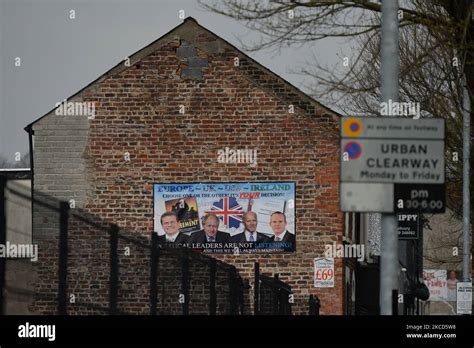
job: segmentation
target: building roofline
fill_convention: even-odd
[[[313,98],[283,78],[252,58],[230,43],[218,35],[198,23],[197,20],[192,17],[187,17],[183,22],[149,44],[141,48],[127,57],[130,59],[130,66],[124,66],[124,60],[122,60],[81,89],[65,99],[73,99],[101,80],[109,76],[111,72],[120,68],[124,70],[135,64],[144,57],[140,57],[136,61],[132,59],[148,48],[156,44],[183,26],[187,23],[191,22],[223,41],[224,43],[243,55],[249,60],[267,73],[271,75],[290,87],[301,97],[305,99],[310,103],[314,103],[337,116],[342,117],[342,115],[317,101]],[[52,113],[57,108],[56,106],[42,116],[33,121],[23,128],[24,130],[29,133],[33,132],[33,125]]]
[[[0,172],[11,172],[15,171],[20,172],[27,172],[32,170],[29,168],[0,168]]]
[[[9,180],[13,179],[24,180],[31,180],[32,176],[32,172],[30,168],[1,168],[0,171],[0,176],[5,177]]]

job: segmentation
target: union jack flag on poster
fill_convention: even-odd
[[[245,212],[242,207],[237,201],[235,197],[225,197],[216,202],[214,202],[211,210],[206,212],[207,213],[214,214],[220,218],[220,219],[227,228],[239,228],[242,221],[242,217]]]

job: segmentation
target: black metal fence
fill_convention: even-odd
[[[215,315],[220,314],[239,315],[248,314],[248,282],[242,279],[234,266],[190,249],[176,249],[160,245],[156,233],[147,236],[135,231],[123,229],[81,209],[72,207],[70,202],[64,202],[35,192],[32,207],[36,222],[34,226],[46,240],[38,240],[44,251],[38,267],[47,267],[40,274],[40,283],[52,282],[35,288],[35,307],[38,302],[41,313],[52,314],[68,315],[79,314],[147,314],[151,315],[174,314],[200,314]],[[292,311],[293,296],[291,287],[279,279],[278,273],[272,276],[260,274],[259,264],[255,262],[254,315],[290,315]],[[7,179],[0,175],[0,244],[5,244],[6,238],[5,193]],[[5,270],[5,259],[0,257],[0,313],[3,313],[3,294]],[[124,257],[123,247],[133,248],[134,257]],[[319,305],[310,305],[310,314],[319,312]],[[71,293],[78,295],[76,301],[71,300]],[[23,193],[22,199],[32,199]]]
[[[35,194],[33,201],[34,211],[43,210],[35,216],[40,223],[36,225],[44,234],[45,224],[55,238],[50,238],[56,245],[44,244],[51,262],[57,270],[48,273],[51,283],[45,286],[49,291],[36,293],[35,301],[40,300],[43,306],[56,302],[56,313],[61,315],[76,314],[148,314],[152,315],[169,314],[203,314],[214,315],[219,314],[240,315],[246,313],[245,292],[248,288],[234,266],[189,249],[175,249],[158,244],[156,232],[147,237],[136,231],[120,229],[118,225],[109,223],[80,209],[70,207],[70,202],[61,202],[43,195]],[[0,244],[5,244],[6,232],[5,200],[6,178],[0,175]],[[0,314],[3,314],[3,296],[5,269],[5,259],[0,257]],[[123,257],[123,246],[133,248],[134,257]],[[71,302],[71,292],[79,293],[79,300]],[[45,282],[44,275],[43,271],[40,276],[40,282]],[[137,307],[130,313],[130,304]],[[150,279],[144,285],[144,278]],[[92,269],[94,276],[88,274]],[[135,303],[140,296],[139,303]]]
[[[160,261],[166,257],[168,261],[172,259],[180,264],[180,273],[176,272],[166,279],[180,282],[179,297],[172,300],[180,303],[181,315],[198,314],[204,314],[202,308],[195,314],[190,307],[192,299],[202,295],[208,300],[208,310],[206,314],[212,315],[221,314],[237,315],[244,314],[244,288],[243,281],[234,266],[223,262],[189,249],[178,249],[157,244],[157,234],[152,232],[150,244],[149,242],[128,236],[122,235],[119,226],[111,224],[107,232],[109,233],[110,259],[108,313],[112,315],[125,313],[118,308],[118,299],[120,287],[120,267],[118,247],[120,241],[133,244],[145,251],[150,258],[149,280],[149,315],[169,314],[171,313],[158,310],[159,296],[158,286],[160,275]],[[59,287],[58,291],[59,297],[58,310],[59,314],[67,314],[67,299],[65,295],[67,291],[68,237],[68,218],[72,214],[67,203],[61,202],[61,207],[59,252]],[[197,284],[191,287],[191,283],[195,270],[199,270],[200,277],[207,272],[208,284],[204,283],[205,279],[194,280]],[[73,213],[75,219],[80,218],[82,222],[93,225],[95,223]],[[225,273],[225,277],[220,277],[223,281],[217,286],[217,272]],[[225,303],[218,309],[218,296]],[[166,286],[165,282],[160,282],[162,287]],[[226,288],[222,285],[227,282]],[[193,291],[199,294],[194,296]],[[202,302],[202,297],[198,300]]]
[[[254,315],[292,315],[291,306],[293,302],[293,294],[290,286],[279,279],[279,275],[276,274],[272,277],[261,274],[259,263],[255,263],[254,280]]]
[[[311,316],[320,314],[320,300],[318,297],[311,294],[309,298],[309,313],[307,313]]]

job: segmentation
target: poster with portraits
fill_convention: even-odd
[[[230,182],[228,183],[187,183],[165,184],[158,183],[154,185],[154,232],[161,236],[160,240],[167,241],[171,244],[175,240],[180,240],[180,246],[200,250],[205,253],[241,254],[258,253],[284,253],[296,251],[295,196],[295,182]],[[169,227],[170,219],[173,224],[174,228]]]

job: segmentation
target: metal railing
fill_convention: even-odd
[[[118,250],[119,238],[135,244],[150,253],[150,315],[157,315],[158,298],[157,281],[159,274],[160,254],[167,253],[180,260],[181,266],[181,280],[180,295],[182,295],[181,310],[182,315],[191,315],[190,308],[190,263],[197,262],[209,266],[209,282],[208,286],[209,296],[208,315],[216,315],[217,311],[216,271],[220,270],[227,273],[228,287],[228,309],[226,314],[233,315],[244,314],[243,292],[244,288],[242,279],[234,266],[185,248],[178,249],[159,246],[156,233],[152,233],[150,246],[127,236],[122,236],[117,225],[111,224],[108,230],[110,237],[110,262],[109,289],[109,315],[119,314],[117,297],[119,293],[119,269]],[[61,202],[59,263],[58,314],[67,314],[67,303],[66,295],[67,279],[68,217],[70,213],[69,204]],[[84,218],[80,217],[83,222],[93,225],[97,224]]]
[[[221,314],[240,315],[245,313],[244,292],[246,288],[242,279],[234,266],[190,249],[176,249],[159,246],[156,233],[151,232],[151,238],[147,238],[137,231],[121,230],[117,224],[111,224],[96,216],[77,208],[70,208],[70,204],[44,195],[35,194],[32,206],[40,207],[47,213],[42,220],[48,220],[48,228],[52,230],[57,239],[57,276],[50,272],[52,284],[57,278],[57,291],[38,292],[36,297],[49,303],[56,303],[56,312],[61,315],[71,314],[71,302],[69,297],[74,280],[68,267],[74,267],[74,276],[77,277],[81,269],[76,263],[79,259],[83,266],[89,261],[99,263],[108,281],[100,283],[108,287],[106,297],[96,296],[91,289],[85,300],[74,302],[74,311],[84,307],[88,312],[114,315],[128,313],[121,309],[120,303],[126,304],[127,298],[123,298],[123,287],[122,278],[124,271],[130,278],[130,272],[119,248],[121,243],[137,248],[149,264],[149,289],[145,289],[149,294],[149,315],[168,314],[165,310],[159,311],[160,295],[157,286],[165,287],[163,280],[172,280],[180,283],[179,294],[182,298],[180,314],[184,315],[193,314],[193,296],[199,304],[199,314],[203,314],[204,308],[201,304],[207,301],[207,314],[212,315]],[[100,255],[90,248],[83,253],[94,256],[90,260],[86,257],[81,260],[77,253],[78,246],[85,241],[79,238],[76,233],[91,230],[98,239],[97,243],[102,249]],[[6,231],[5,195],[7,178],[0,175],[0,244],[6,244]],[[0,258],[0,314],[4,314],[4,303],[3,290],[5,286],[5,258]],[[178,272],[171,272],[159,263],[165,259],[180,264]],[[10,193],[16,194],[31,201],[31,197],[13,191],[9,188]],[[88,275],[83,273],[79,275],[88,282]],[[168,270],[166,278],[159,278]],[[86,270],[94,268],[81,266]]]
[[[271,277],[260,273],[260,266],[258,262],[255,263],[254,280],[254,315],[291,315],[292,293],[291,287],[279,279],[278,273]]]
[[[307,313],[311,316],[318,315],[320,314],[320,299],[312,294],[311,294],[309,298],[309,313]]]

